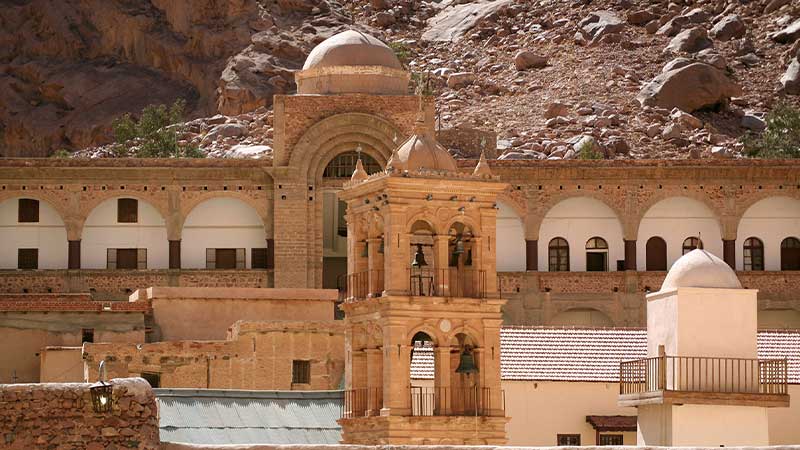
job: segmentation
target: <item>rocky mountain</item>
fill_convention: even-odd
[[[363,29],[400,48],[409,70],[428,74],[439,109],[438,125],[444,128],[482,128],[497,132],[501,159],[557,159],[578,157],[583,150],[609,158],[740,157],[739,137],[746,132],[763,130],[763,117],[779,100],[800,105],[800,4],[787,0],[638,1],[628,0],[338,0],[16,0],[0,10],[0,155],[43,156],[63,147],[85,156],[105,156],[111,119],[153,103],[170,103],[176,98],[188,98],[193,119],[184,126],[183,141],[200,146],[210,157],[268,157],[271,151],[271,95],[294,91],[292,71],[298,69],[314,44],[350,26]]]

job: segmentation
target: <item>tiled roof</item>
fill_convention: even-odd
[[[516,327],[502,327],[501,332],[501,377],[505,380],[619,382],[619,362],[646,357],[647,334],[645,329],[627,328]],[[800,330],[761,330],[758,334],[759,358],[788,358],[788,378],[791,384],[800,384]],[[432,348],[415,349],[411,370],[413,379],[433,379],[434,364]]]
[[[607,416],[597,415],[586,416],[586,421],[591,424],[594,429],[601,431],[637,431],[637,416],[633,416],[611,415]]]

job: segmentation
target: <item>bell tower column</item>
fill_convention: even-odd
[[[389,211],[385,214],[384,237],[385,241],[384,248],[384,282],[386,293],[390,295],[407,295],[409,288],[408,268],[410,263],[410,242],[409,235],[405,229],[405,218],[406,214],[405,207],[400,205],[389,205]]]
[[[406,324],[401,318],[391,319],[384,325],[383,368],[383,408],[380,414],[384,416],[406,416],[410,415],[409,395],[410,377],[410,352],[411,348],[406,341]]]

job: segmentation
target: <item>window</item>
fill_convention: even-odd
[[[598,445],[603,446],[623,446],[623,434],[601,434],[599,437],[599,441]]]
[[[788,237],[781,242],[781,270],[800,270],[800,240],[793,237]]]
[[[292,365],[292,384],[310,384],[310,361],[306,360],[293,360]]]
[[[608,271],[608,247],[607,243],[603,238],[597,237],[593,237],[588,240],[586,244],[586,271]]]
[[[347,152],[336,156],[326,167],[323,174],[324,178],[350,178],[354,172],[359,155],[359,152]],[[362,163],[367,174],[374,174],[382,169],[375,159],[368,155],[361,153]]]
[[[141,372],[141,377],[147,381],[153,389],[154,388],[159,388],[160,386],[160,375],[159,373],[155,373],[143,372],[142,374]]]
[[[667,271],[667,249],[666,242],[661,237],[653,236],[646,243],[646,271]]]
[[[242,269],[246,268],[245,251],[247,249],[242,248],[232,249],[216,249],[210,248],[206,250],[206,269]]]
[[[689,252],[698,248],[702,248],[702,242],[699,238],[693,237],[689,237],[684,240],[682,248],[682,255],[689,253]]]
[[[567,241],[564,239],[559,237],[551,240],[549,244],[549,271],[569,271],[569,247]]]
[[[38,269],[38,249],[18,249],[18,269],[29,270],[33,270]]]
[[[143,248],[139,249],[107,249],[107,269],[126,269],[130,270],[143,269],[147,269],[147,249]]]
[[[345,216],[347,207],[346,203],[340,200],[338,201],[337,218],[337,234],[342,237],[347,237],[347,225]]]
[[[117,203],[118,205],[118,217],[117,219],[118,223],[138,223],[138,200],[134,199],[126,198],[120,198]]]
[[[39,222],[39,201],[32,199],[19,199],[18,208],[18,223],[35,223]]]
[[[749,271],[764,271],[764,250],[762,241],[754,236],[745,240],[743,250],[743,260],[744,270]]]
[[[557,434],[557,446],[580,446],[581,444],[580,434]]]
[[[267,248],[252,248],[251,251],[251,265],[253,269],[268,269],[267,260]]]
[[[85,328],[81,330],[82,338],[81,343],[93,343],[94,341],[94,329],[92,328]]]

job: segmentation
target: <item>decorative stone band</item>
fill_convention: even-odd
[[[410,73],[406,71],[382,66],[330,66],[314,68],[295,72],[295,81],[298,87],[298,94],[324,94],[353,93],[403,95],[408,94],[407,90],[410,79]]]

